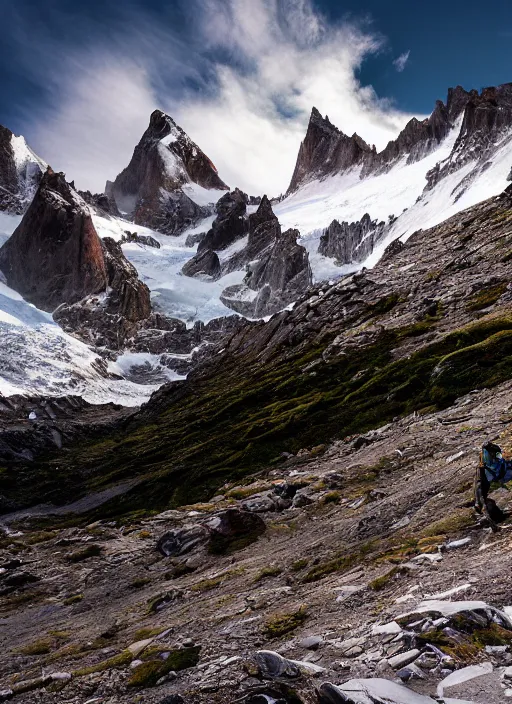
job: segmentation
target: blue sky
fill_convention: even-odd
[[[437,98],[445,99],[448,86],[480,87],[512,81],[512,3],[507,0],[481,2],[454,0],[431,0],[424,5],[403,0],[133,0],[0,0],[2,22],[0,48],[0,123],[23,135],[39,154],[82,186],[101,191],[107,178],[113,178],[127,162],[155,106],[168,111],[215,161],[224,180],[250,191],[276,193],[286,188],[313,103],[346,133],[356,132],[381,149],[412,116],[429,114]]]

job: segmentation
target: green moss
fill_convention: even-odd
[[[311,568],[301,580],[304,584],[318,581],[329,575],[339,571],[343,571],[348,569],[358,562],[363,560],[375,547],[374,541],[369,541],[360,545],[357,550],[347,554],[343,553],[323,563],[318,564]]]
[[[16,651],[22,654],[31,656],[36,655],[42,655],[50,653],[54,642],[52,639],[44,638],[35,641],[21,648]]]
[[[421,537],[440,536],[456,533],[472,525],[474,521],[473,519],[472,512],[466,509],[459,509],[453,511],[449,516],[435,521],[422,530],[421,531]]]
[[[501,283],[487,288],[485,288],[471,296],[466,306],[468,311],[477,311],[490,306],[497,302],[499,299],[507,289],[507,285],[506,281]]]
[[[64,599],[62,603],[66,606],[72,605],[81,601],[85,598],[83,594],[76,594]]]
[[[481,657],[482,652],[487,645],[494,646],[512,645],[512,632],[505,629],[494,623],[484,627],[468,619],[463,614],[452,617],[450,625],[454,632],[447,632],[441,628],[428,631],[417,636],[419,647],[432,643],[457,661],[466,664],[478,661]]]
[[[256,583],[268,578],[280,575],[282,573],[282,569],[276,566],[271,566],[264,568],[258,572],[253,581]]]
[[[102,550],[101,546],[93,544],[89,544],[84,548],[75,551],[66,555],[65,558],[68,562],[75,563],[81,562],[90,558],[98,556],[102,554]]]
[[[138,578],[134,580],[130,583],[130,587],[133,589],[140,589],[147,585],[151,583],[151,579],[147,577],[145,578]]]
[[[305,606],[302,606],[299,610],[289,613],[278,614],[271,617],[266,621],[264,628],[264,633],[267,638],[278,638],[294,630],[303,624],[307,620],[308,616],[307,610]]]
[[[223,576],[216,576],[218,577],[208,579],[204,579],[190,587],[192,591],[199,591],[199,592],[212,590],[218,586],[223,582]]]
[[[196,666],[199,661],[201,647],[199,646],[170,651],[168,659],[164,660],[148,660],[135,668],[127,683],[128,687],[142,688],[146,688],[155,686],[158,680],[172,671],[181,671]]]
[[[29,534],[24,536],[24,542],[28,545],[34,545],[46,542],[56,537],[58,533],[57,531],[40,531],[35,533]]]
[[[322,503],[325,504],[333,503],[337,504],[339,503],[341,499],[341,495],[339,491],[332,491],[325,494],[322,498]]]
[[[79,669],[73,672],[73,676],[78,677],[104,671],[111,669],[122,669],[128,665],[129,665],[133,658],[132,654],[128,649],[119,654],[108,659],[87,667]]]
[[[269,485],[262,485],[245,487],[241,487],[235,488],[227,492],[226,495],[228,498],[232,498],[238,500],[242,500],[248,498],[265,490],[269,488]]]
[[[301,571],[303,569],[308,566],[309,562],[309,560],[305,558],[301,558],[293,562],[291,566],[291,570],[295,572]]]
[[[386,587],[400,572],[399,567],[394,567],[384,574],[368,583],[369,588],[374,591],[380,591]]]
[[[134,642],[144,640],[160,635],[165,629],[161,627],[150,628],[148,627],[139,629],[135,632],[133,636]]]

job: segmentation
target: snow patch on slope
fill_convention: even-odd
[[[431,191],[424,191],[427,173],[439,162],[443,165],[449,164],[461,124],[461,118],[437,149],[416,163],[408,164],[405,156],[386,172],[360,179],[360,166],[350,171],[306,184],[275,206],[274,210],[283,229],[296,228],[302,233],[300,242],[308,250],[315,280],[334,278],[363,266],[370,267],[375,265],[390,242],[398,238],[405,240],[416,231],[434,226],[455,214],[501,192],[507,185],[507,178],[512,166],[512,132],[502,135],[496,142],[492,159],[482,164],[476,157],[461,168],[445,177]],[[373,219],[387,222],[391,214],[397,218],[386,237],[376,248],[366,261],[347,267],[336,267],[333,261],[319,255],[317,250],[321,233],[334,220],[352,222],[360,220],[366,212]]]
[[[220,295],[224,288],[231,285],[241,283],[245,275],[245,271],[235,271],[214,282],[183,276],[181,270],[184,264],[196,254],[196,247],[187,247],[185,243],[188,235],[206,231],[210,228],[215,216],[210,216],[177,237],[166,236],[142,226],[138,226],[119,219],[109,219],[94,215],[93,219],[97,232],[101,237],[110,236],[119,241],[125,229],[154,237],[161,245],[160,249],[143,246],[137,243],[126,243],[122,245],[124,254],[135,267],[141,279],[150,289],[154,307],[169,317],[179,318],[192,326],[197,319],[206,323],[213,319],[235,314],[227,307],[220,301]]]

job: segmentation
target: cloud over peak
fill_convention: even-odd
[[[371,86],[362,86],[356,75],[365,58],[382,51],[383,39],[350,21],[330,25],[308,0],[189,0],[172,20],[151,14],[135,0],[127,5],[122,19],[106,33],[91,30],[91,42],[70,44],[53,38],[51,31],[43,38],[40,62],[30,61],[35,79],[57,86],[43,115],[29,115],[26,127],[27,138],[46,160],[75,180],[78,187],[98,191],[127,164],[134,147],[146,127],[152,110],[158,107],[169,113],[213,160],[225,182],[255,194],[278,194],[287,188],[313,104],[346,134],[356,132],[381,149],[404,125],[410,116],[395,110],[388,101],[379,98]],[[393,62],[399,71],[404,69],[409,52]],[[66,16],[60,13],[56,19],[61,26],[66,24]],[[44,60],[50,51],[52,63]]]

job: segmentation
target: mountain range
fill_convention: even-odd
[[[149,704],[243,701],[247,704],[412,704],[482,702],[465,665],[484,667],[487,704],[500,702],[510,682],[509,557],[490,567],[483,557],[505,545],[472,515],[471,489],[479,444],[492,437],[510,451],[512,186],[512,84],[468,92],[458,85],[426,120],[413,119],[380,153],[357,134],[347,136],[314,108],[285,197],[249,194],[223,181],[213,163],[169,116],[156,109],[126,168],[99,195],[80,191],[6,128],[0,128],[0,550],[0,594],[8,597],[4,621],[11,635],[20,631],[21,649],[11,650],[0,670],[2,700],[57,702],[61,688],[71,702],[130,701],[142,689]],[[446,606],[458,592],[468,597],[455,611]],[[445,698],[450,686],[463,699]]]

